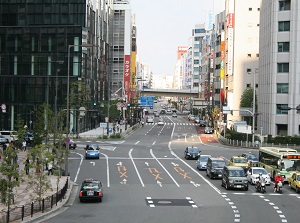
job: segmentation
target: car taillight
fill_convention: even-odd
[[[83,195],[81,191],[79,194],[79,197],[82,197]]]
[[[101,196],[102,198],[102,193],[100,192],[99,191],[98,196]]]

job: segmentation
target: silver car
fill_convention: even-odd
[[[1,135],[0,136],[0,144],[2,145],[6,143],[8,143],[8,139],[5,137]]]
[[[210,156],[212,155],[200,155],[200,156],[196,162],[197,169],[200,170],[206,170],[208,158],[212,157]]]

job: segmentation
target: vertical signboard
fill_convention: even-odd
[[[124,58],[124,86],[125,96],[127,100],[127,102],[130,102],[130,55],[125,55]]]
[[[228,36],[228,44],[227,48],[228,52],[227,58],[228,56],[227,63],[227,73],[228,75],[232,75],[233,73],[233,53],[234,35],[234,4],[235,4],[234,0],[229,0],[227,20],[228,26],[227,34]]]
[[[131,94],[132,98],[135,98],[136,96],[136,26],[132,26],[132,40],[131,45],[132,43],[131,58],[131,84],[130,82],[131,88]]]

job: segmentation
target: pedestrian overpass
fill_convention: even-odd
[[[183,89],[154,89],[144,88],[141,92],[142,95],[145,96],[157,96],[174,97],[179,97],[194,98],[198,97],[198,92],[197,90],[187,89],[181,90]]]

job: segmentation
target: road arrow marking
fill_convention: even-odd
[[[175,164],[174,162],[170,163],[174,166],[179,166],[179,164]]]
[[[92,166],[95,166],[95,162],[91,162],[90,163],[94,165]]]
[[[162,183],[159,181],[157,181],[157,184],[161,187],[162,187]]]
[[[122,162],[120,162],[115,165],[117,165],[122,166]]]
[[[200,186],[201,185],[194,182],[195,181],[190,181],[190,183],[194,185],[196,187]]]
[[[149,166],[149,163],[147,162],[144,163],[146,164],[144,165]]]
[[[119,183],[122,184],[126,184],[127,180],[125,179],[124,178],[122,182]]]

